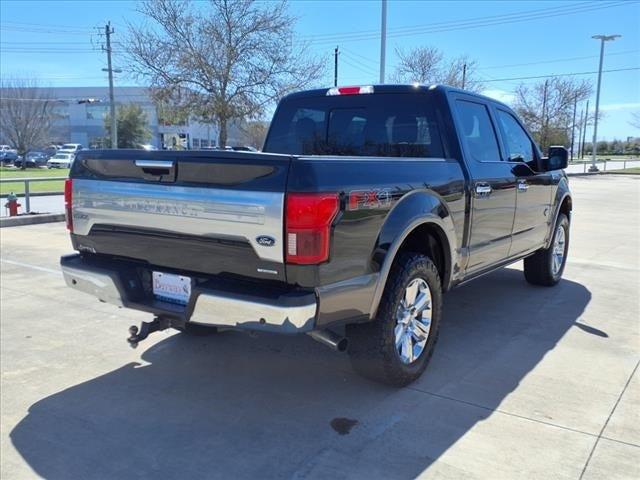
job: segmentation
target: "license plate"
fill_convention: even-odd
[[[191,278],[189,277],[153,271],[152,275],[153,283],[153,293],[156,298],[163,301],[185,305],[188,303],[191,293]]]

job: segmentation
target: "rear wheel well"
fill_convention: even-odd
[[[413,252],[423,254],[429,257],[433,262],[437,268],[443,290],[447,289],[450,267],[450,253],[445,233],[435,224],[426,223],[415,228],[404,240],[395,256],[394,261],[402,252]]]

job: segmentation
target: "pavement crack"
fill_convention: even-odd
[[[612,416],[615,411],[628,387],[638,368],[640,364],[640,359],[635,366],[617,399],[602,428],[596,439],[589,455],[586,461],[579,478],[580,480],[583,478],[586,471],[600,439],[603,438],[603,434]]]
[[[445,400],[451,401],[488,411],[541,424],[568,431],[594,437],[597,439],[604,438],[611,441],[636,447],[640,447],[637,445],[619,440],[601,436],[604,429],[598,434],[593,433],[542,420],[533,418],[527,416],[514,413],[464,400],[444,395],[431,392],[414,387],[406,387],[409,389],[421,393]]]

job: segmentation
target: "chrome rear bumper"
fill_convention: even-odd
[[[65,281],[69,287],[91,295],[102,301],[123,307],[146,311],[159,316],[172,316],[182,318],[187,321],[205,325],[267,331],[279,333],[297,333],[313,331],[315,325],[318,303],[315,294],[310,292],[293,292],[275,296],[265,297],[248,291],[235,291],[195,286],[189,305],[182,307],[157,301],[150,295],[140,295],[139,280],[132,277],[131,271],[127,272],[116,267],[112,268],[102,265],[97,266],[85,261],[80,255],[69,255],[61,258],[61,267]],[[129,290],[139,288],[134,296]]]

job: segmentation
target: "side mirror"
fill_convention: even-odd
[[[561,146],[550,146],[548,152],[548,156],[542,158],[544,171],[551,171],[556,170],[563,169],[567,168],[569,155],[568,151],[565,147]]]

